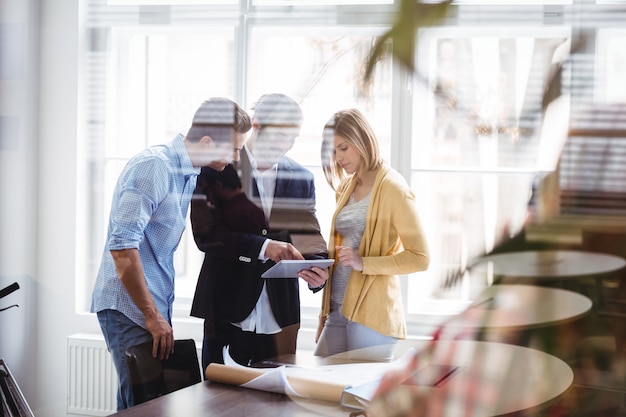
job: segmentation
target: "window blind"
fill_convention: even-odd
[[[561,214],[626,216],[626,104],[602,104],[598,103],[574,116],[570,125],[569,135],[562,154],[559,174]]]

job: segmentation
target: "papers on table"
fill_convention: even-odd
[[[309,368],[287,365],[280,366],[276,368],[252,368],[243,366],[237,363],[229,356],[227,347],[224,351],[225,365],[213,363],[206,368],[205,376],[208,380],[253,389],[284,394],[291,396],[333,402],[355,408],[363,408],[365,403],[369,401],[380,379],[385,372],[404,367],[411,356],[415,354],[414,350],[410,349],[396,361],[389,363],[359,363],[321,366],[317,368]],[[364,386],[362,390],[355,389],[360,386]],[[356,396],[363,399],[357,401]],[[355,388],[347,392],[351,388]]]

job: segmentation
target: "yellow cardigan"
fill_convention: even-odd
[[[345,292],[341,312],[348,319],[373,329],[381,334],[402,339],[406,338],[406,326],[398,274],[406,274],[426,270],[429,264],[429,253],[415,204],[415,197],[405,180],[398,172],[383,164],[377,173],[370,197],[364,234],[358,250],[359,255],[363,257],[363,272],[352,271]],[[336,254],[335,246],[340,244],[340,238],[335,229],[336,216],[348,201],[356,185],[355,177],[347,180],[337,193],[337,207],[332,219],[329,247],[329,257],[333,258]],[[332,283],[329,278],[324,289],[320,317],[324,318],[329,314]],[[329,271],[332,277],[333,268]]]

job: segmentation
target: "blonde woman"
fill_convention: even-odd
[[[398,275],[426,270],[429,264],[429,253],[416,208],[414,195],[404,178],[380,158],[378,142],[373,130],[360,111],[351,109],[336,112],[323,129],[322,163],[327,181],[336,192],[336,209],[332,219],[328,255],[337,259],[324,289],[319,328],[316,337],[317,344],[315,355],[328,356],[343,352],[351,352],[352,357],[362,356],[375,360],[388,360],[392,358],[396,341],[406,337],[406,325]]]

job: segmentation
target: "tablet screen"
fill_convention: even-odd
[[[322,268],[327,268],[334,263],[334,259],[317,259],[313,260],[282,260],[262,274],[262,278],[298,278],[298,272],[304,269],[310,269],[314,266]]]

